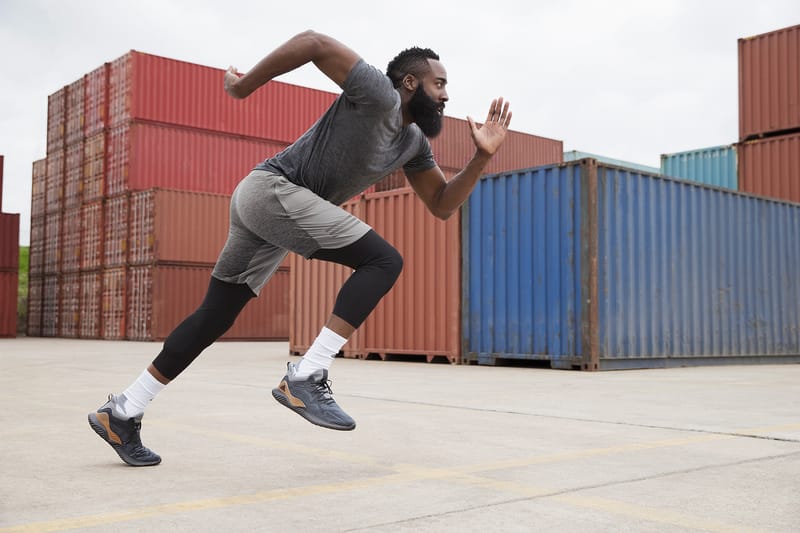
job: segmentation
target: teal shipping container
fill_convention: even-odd
[[[595,159],[599,162],[612,165],[638,170],[644,172],[659,174],[660,172],[660,168],[617,159],[582,151],[571,150],[563,153],[563,162],[569,162],[587,158]]]
[[[666,367],[691,365],[800,362],[800,210],[800,205],[767,199],[586,160],[482,177],[462,212],[462,323],[463,337],[462,360],[466,363],[497,364],[507,360],[542,360],[554,368],[592,370]]]
[[[737,153],[734,145],[725,145],[698,149],[670,154],[662,154],[661,159],[661,166],[660,173],[666,176],[688,180],[712,186],[738,190]]]

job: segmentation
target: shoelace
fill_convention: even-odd
[[[332,394],[332,390],[331,386],[332,382],[331,380],[326,380],[319,382],[316,386],[317,391],[328,404],[335,403]]]

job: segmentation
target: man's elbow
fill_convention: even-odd
[[[441,220],[446,220],[450,218],[455,212],[455,210],[447,210],[436,208],[430,210],[431,213],[437,218]]]

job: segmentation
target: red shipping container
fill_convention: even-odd
[[[93,136],[103,131],[106,126],[108,114],[107,101],[108,103],[108,71],[111,65],[107,63],[102,66],[94,70],[85,76],[84,132],[86,138]]]
[[[36,275],[40,275],[44,273],[45,237],[45,228],[46,216],[31,217],[29,256],[29,273],[31,276]]]
[[[85,95],[85,78],[82,77],[67,86],[66,105],[65,142],[67,149],[74,144],[82,142],[84,135],[84,117]]]
[[[800,202],[800,133],[766,138],[739,144],[737,148],[739,177],[738,182],[740,191],[761,196],[765,196],[795,202]]]
[[[31,214],[33,218],[45,215],[45,210],[47,175],[47,159],[42,159],[32,163],[32,191]]]
[[[129,273],[127,334],[128,340],[163,340],[188,316],[197,309],[204,297],[211,277],[212,266],[163,265],[130,267]],[[229,331],[223,336],[223,340],[245,339],[272,340],[287,340],[289,333],[289,270],[281,267],[264,288],[259,297],[250,301]]]
[[[84,144],[84,166],[82,192],[83,202],[87,203],[102,199],[105,193],[105,158],[106,136],[106,132],[102,132],[87,138]]]
[[[70,338],[77,338],[79,332],[80,310],[80,273],[66,274],[61,277],[60,292],[60,316],[59,325],[61,337]]]
[[[44,264],[44,274],[56,274],[60,273],[61,265],[61,254],[62,250],[61,241],[63,215],[60,211],[46,215],[45,220]]]
[[[0,337],[16,337],[17,324],[18,274],[16,271],[0,271]]]
[[[48,96],[47,146],[47,155],[62,150],[65,146],[66,112],[66,86],[58,91]]]
[[[56,274],[45,276],[43,284],[42,311],[42,318],[41,335],[45,337],[54,337],[58,336],[59,330],[59,316],[60,276]]]
[[[80,277],[79,337],[84,338],[95,339],[100,338],[101,328],[102,277],[101,271],[93,271],[89,272],[81,272]]]
[[[159,262],[201,264],[214,264],[226,240],[229,226],[230,196],[204,193],[156,189],[131,194],[129,263],[134,266]]]
[[[220,134],[196,130],[144,123],[128,123],[111,130],[107,142],[107,181],[106,196],[112,196],[127,191],[139,191],[157,187],[184,190],[225,194],[230,195],[236,186],[258,163],[282,150],[287,145],[269,141],[246,139]]]
[[[102,199],[91,203],[85,204],[81,207],[81,269],[85,271],[97,270],[101,268],[104,256],[103,253],[103,238],[104,234],[103,225],[103,204]]]
[[[777,132],[786,132],[800,129],[800,25],[798,25],[751,37],[739,39],[738,44],[739,76],[739,102],[740,140],[746,140]]]
[[[0,271],[12,271],[17,272],[19,268],[19,241],[20,215],[16,214],[0,213]]]
[[[109,120],[112,127],[134,120],[145,120],[277,141],[285,144],[292,142],[308,129],[331,104],[337,95],[333,93],[272,81],[243,100],[233,99],[224,92],[223,85],[224,70],[132,51],[111,63],[109,77]]]
[[[27,319],[27,327],[26,332],[27,336],[36,337],[41,336],[42,332],[42,315],[43,293],[43,284],[44,280],[42,276],[34,275],[30,275],[28,281]]]
[[[2,197],[3,183],[4,161],[4,156],[0,154],[0,210],[2,207]]]
[[[127,193],[122,195],[106,199],[104,207],[104,224],[105,232],[103,265],[107,268],[126,265],[127,259],[129,220],[129,197]]]
[[[66,160],[64,177],[64,209],[69,209],[79,207],[82,202],[82,193],[84,166],[83,167],[84,147],[83,142],[79,142],[68,147],[65,152],[66,156]]]
[[[61,259],[60,273],[72,273],[80,271],[81,267],[81,207],[65,210],[62,220],[61,249],[60,255]]]
[[[127,281],[127,267],[116,268],[103,270],[102,275],[102,296],[101,319],[101,338],[108,340],[120,340],[125,338],[126,332]]]
[[[46,186],[45,213],[54,213],[60,211],[63,207],[63,195],[65,163],[65,150],[62,149],[48,154],[47,159],[47,169]]]

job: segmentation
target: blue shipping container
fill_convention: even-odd
[[[699,149],[671,154],[662,154],[661,159],[661,175],[684,179],[712,186],[738,190],[737,153],[734,145],[727,145]]]
[[[480,180],[463,213],[464,299],[463,303],[464,361],[490,365],[504,359],[548,360],[553,368],[609,369],[754,362],[800,362],[800,206],[648,174],[587,160],[487,176]]]

